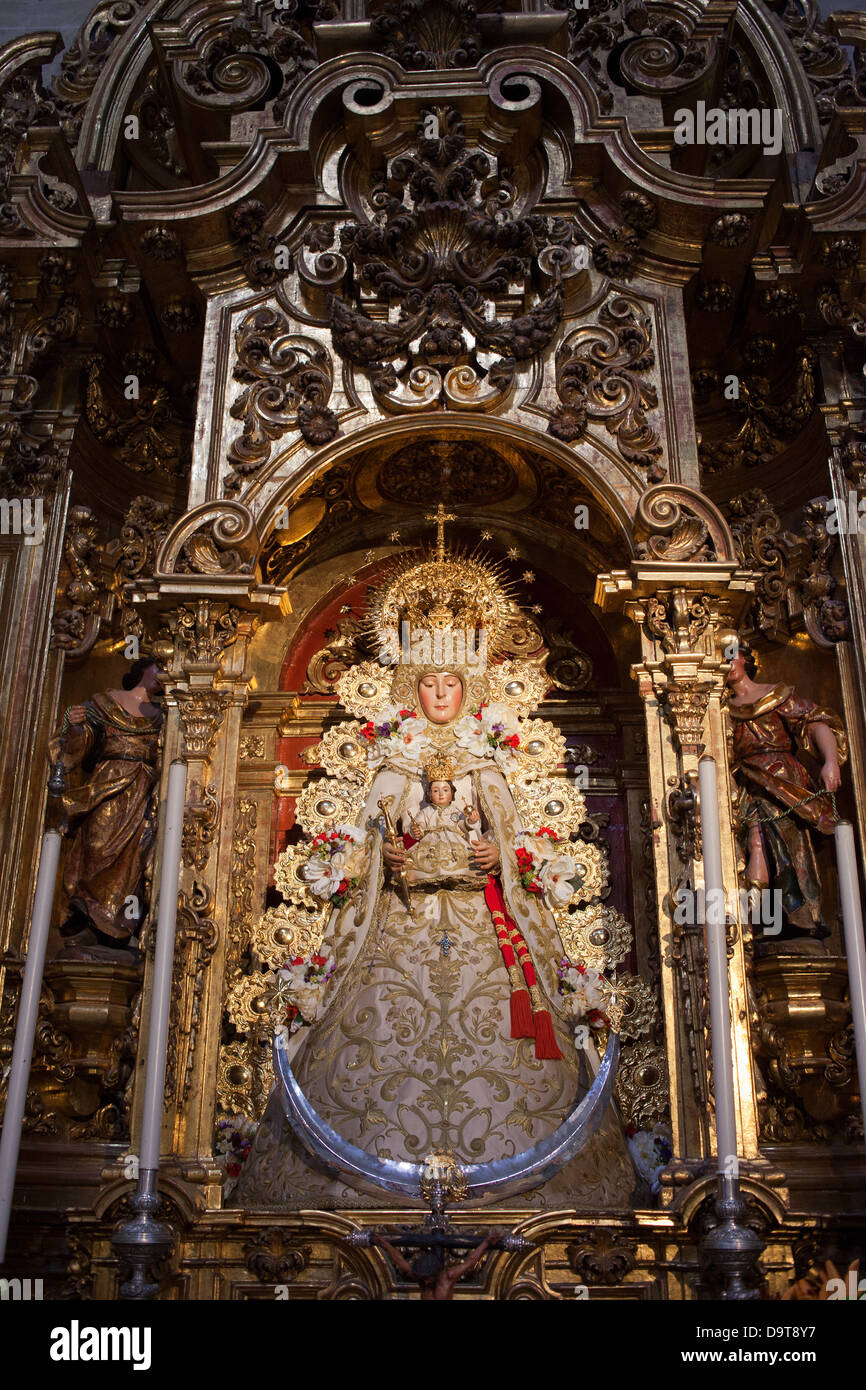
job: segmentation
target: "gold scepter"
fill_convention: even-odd
[[[383,813],[387,833],[393,849],[399,849],[397,838],[396,828],[390,814],[390,807],[393,797],[389,796],[378,801],[379,808]],[[414,914],[412,906],[406,868],[405,866],[395,871],[401,887],[405,905],[410,916],[414,919]]]

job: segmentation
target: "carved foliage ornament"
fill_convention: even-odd
[[[238,474],[248,474],[257,470],[269,459],[273,442],[295,427],[312,446],[327,443],[337,435],[338,418],[327,406],[333,383],[332,363],[328,354],[316,340],[292,333],[287,318],[275,308],[263,308],[252,311],[244,318],[236,334],[237,365],[234,374],[236,380],[244,383],[244,389],[231,407],[232,416],[243,421],[243,432],[229,447],[229,460]]]
[[[183,730],[184,752],[191,757],[205,759],[209,756],[228,701],[228,695],[213,691],[197,691],[192,693],[178,692],[177,696]]]
[[[598,325],[581,327],[569,336],[556,355],[556,388],[561,404],[551,416],[547,431],[568,443],[582,439],[589,422],[601,422],[615,439],[622,458],[647,470],[650,482],[659,482],[666,472],[660,461],[662,449],[658,430],[648,422],[647,411],[658,406],[657,388],[643,378],[656,364],[651,342],[651,321],[636,302],[620,294],[601,307]]]
[[[206,972],[212,960],[219,941],[219,930],[211,915],[214,907],[213,892],[205,885],[195,880],[191,892],[179,894],[178,921],[178,945],[173,978],[165,1089],[166,1098],[180,1104],[188,1099],[195,1061],[197,1040],[202,1019],[201,1006]]]
[[[839,551],[838,535],[827,529],[831,510],[827,497],[812,498],[803,509],[800,532],[783,531],[781,520],[766,495],[757,488],[733,498],[728,504],[739,561],[758,575],[752,621],[758,629],[772,637],[787,637],[792,619],[802,616],[808,633],[819,646],[827,647],[849,636],[850,622],[845,592],[836,576]]]
[[[648,596],[646,603],[646,625],[648,630],[662,645],[664,651],[669,654],[680,652],[695,652],[700,635],[705,631],[712,617],[711,601],[705,596],[693,594],[683,588]]]
[[[387,172],[371,193],[372,218],[358,219],[342,228],[339,253],[319,253],[310,274],[334,279],[354,275],[356,308],[343,294],[333,293],[328,298],[333,345],[340,355],[371,373],[375,390],[384,397],[397,391],[401,381],[423,399],[431,382],[437,401],[442,384],[438,366],[470,371],[497,391],[506,390],[518,362],[530,360],[550,342],[562,319],[562,276],[576,272],[572,223],[534,213],[507,168],[495,169],[487,155],[469,146],[463,121],[455,108],[438,105],[422,112],[412,151],[391,160]],[[459,396],[469,390],[468,379],[454,379],[450,390]],[[510,309],[507,318],[496,315],[500,303]],[[523,308],[513,307],[515,284]],[[533,279],[551,287],[534,292]]]
[[[135,471],[145,473],[156,471],[175,477],[183,475],[188,469],[190,444],[188,434],[172,403],[167,386],[155,379],[156,355],[150,352],[133,352],[124,357],[122,366],[123,374],[133,373],[139,380],[139,399],[124,417],[109,404],[104,383],[105,358],[97,353],[88,361],[85,397],[85,415],[91,431],[102,444],[117,448],[118,461]]]
[[[169,627],[178,643],[183,647],[187,660],[194,665],[210,667],[216,667],[225,648],[236,640],[242,611],[225,603],[216,603],[203,598],[193,606],[181,605],[169,617]]]
[[[786,446],[807,424],[814,410],[816,397],[816,356],[811,348],[802,344],[796,350],[794,386],[785,396],[766,376],[753,374],[739,376],[739,395],[730,402],[729,408],[744,419],[740,428],[732,435],[728,429],[724,437],[717,440],[702,439],[699,448],[701,467],[705,473],[714,473],[733,468],[757,467],[769,462],[784,450]],[[757,365],[765,355],[761,350],[766,342],[775,347],[771,340],[757,339],[745,349],[744,356]],[[696,401],[707,394],[701,382],[696,382]],[[704,386],[718,385],[718,376],[713,374],[712,382],[707,378]]]
[[[169,506],[140,495],[134,499],[125,518],[120,537],[106,544],[100,540],[96,517],[89,508],[79,505],[70,508],[64,547],[64,578],[60,581],[65,605],[56,609],[53,618],[53,645],[65,651],[71,660],[87,654],[108,623],[115,620],[123,636],[134,634],[141,640],[144,636],[141,612],[132,604],[132,593],[140,580],[153,574],[158,549],[167,531]]]
[[[398,4],[392,1],[372,16],[371,29],[381,51],[394,58],[408,71],[474,66],[481,52],[481,37],[478,30],[476,6],[469,0],[399,0]]]

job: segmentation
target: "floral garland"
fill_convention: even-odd
[[[605,977],[599,972],[580,961],[574,963],[564,956],[556,970],[559,983],[559,992],[563,997],[563,1009],[577,1027],[582,1023],[597,1031],[610,1025],[603,1007],[605,1000],[604,989]]]
[[[428,721],[415,710],[396,706],[385,707],[359,728],[360,735],[367,743],[367,765],[373,767],[395,754],[417,761],[430,742],[427,732]]]
[[[358,884],[362,867],[366,832],[358,827],[343,824],[330,831],[321,832],[313,838],[311,857],[301,870],[314,896],[327,900],[335,907],[341,907]]]
[[[229,1195],[241,1173],[242,1167],[248,1156],[258,1127],[256,1123],[243,1114],[237,1114],[221,1120],[217,1123],[214,1145],[215,1157],[225,1159],[226,1180],[224,1184],[224,1196]]]
[[[290,1036],[302,1027],[311,1025],[317,1016],[321,1006],[322,992],[336,971],[336,962],[330,954],[314,953],[307,957],[297,955],[275,972],[281,997],[286,1000],[286,1025]]]
[[[520,745],[519,725],[515,717],[506,705],[498,702],[490,703],[484,700],[475,711],[459,719],[454,726],[454,733],[458,745],[476,756],[491,757],[500,765],[506,765],[515,754]]]
[[[536,831],[520,831],[514,840],[515,855],[521,884],[528,892],[544,896],[547,905],[562,906],[571,900],[575,890],[578,869],[574,858],[559,847],[565,843],[556,831],[546,826],[542,826]]]
[[[631,1157],[640,1176],[644,1178],[655,1197],[661,1190],[660,1175],[665,1166],[670,1162],[673,1154],[672,1134],[668,1126],[659,1123],[650,1130],[638,1130],[637,1125],[631,1124],[626,1127],[626,1141]]]

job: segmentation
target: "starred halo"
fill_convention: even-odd
[[[402,623],[431,632],[447,630],[484,629],[489,650],[495,650],[514,605],[513,588],[501,564],[478,551],[447,547],[440,541],[436,545],[398,558],[369,597],[368,634],[379,647],[389,639],[399,645]]]

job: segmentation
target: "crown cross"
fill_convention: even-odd
[[[444,544],[444,526],[445,522],[457,519],[456,514],[446,512],[441,501],[439,502],[436,514],[425,514],[425,520],[436,522],[437,528],[437,559],[443,560],[445,555]]]

